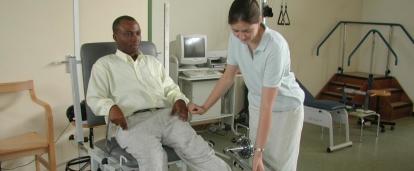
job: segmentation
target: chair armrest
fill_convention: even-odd
[[[31,89],[29,90],[32,101],[37,104],[44,108],[45,112],[46,125],[47,131],[47,138],[49,142],[54,142],[54,128],[53,119],[52,110],[49,104],[37,98],[33,89]]]

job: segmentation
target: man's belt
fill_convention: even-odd
[[[164,108],[157,107],[156,108],[152,108],[142,109],[135,111],[134,114],[138,113],[142,113],[152,111],[153,112],[157,110],[163,109]]]

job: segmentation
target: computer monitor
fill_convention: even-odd
[[[196,34],[190,34],[186,35],[182,34],[178,34],[180,35],[177,35],[176,40],[172,42],[171,47],[171,55],[177,58],[178,61],[181,67],[193,67],[198,64],[203,64],[207,62],[206,54],[207,52],[207,37],[206,35]]]

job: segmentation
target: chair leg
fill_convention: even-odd
[[[49,145],[48,159],[49,161],[49,170],[51,171],[55,171],[57,170],[56,159],[55,150],[55,146],[53,145]]]
[[[362,142],[363,130],[364,123],[364,119],[362,116],[360,119],[360,126],[361,124],[360,133],[360,142]]]
[[[40,156],[39,155],[35,155],[35,165],[36,171],[40,171],[40,164],[39,160]]]
[[[379,136],[380,122],[380,116],[381,115],[377,114],[377,138]]]

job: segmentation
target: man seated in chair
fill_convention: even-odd
[[[137,159],[140,170],[145,171],[155,171],[168,170],[166,153],[162,148],[162,144],[172,147],[184,162],[193,169],[199,171],[219,171],[230,170],[228,165],[214,154],[214,150],[194,131],[187,121],[188,110],[187,108],[188,100],[169,76],[165,72],[162,65],[155,57],[142,54],[139,50],[141,39],[141,30],[137,21],[129,16],[120,16],[113,23],[113,36],[118,48],[115,53],[100,58],[93,66],[87,92],[87,102],[95,114],[108,116],[109,120],[120,127],[115,136],[120,146]]]

